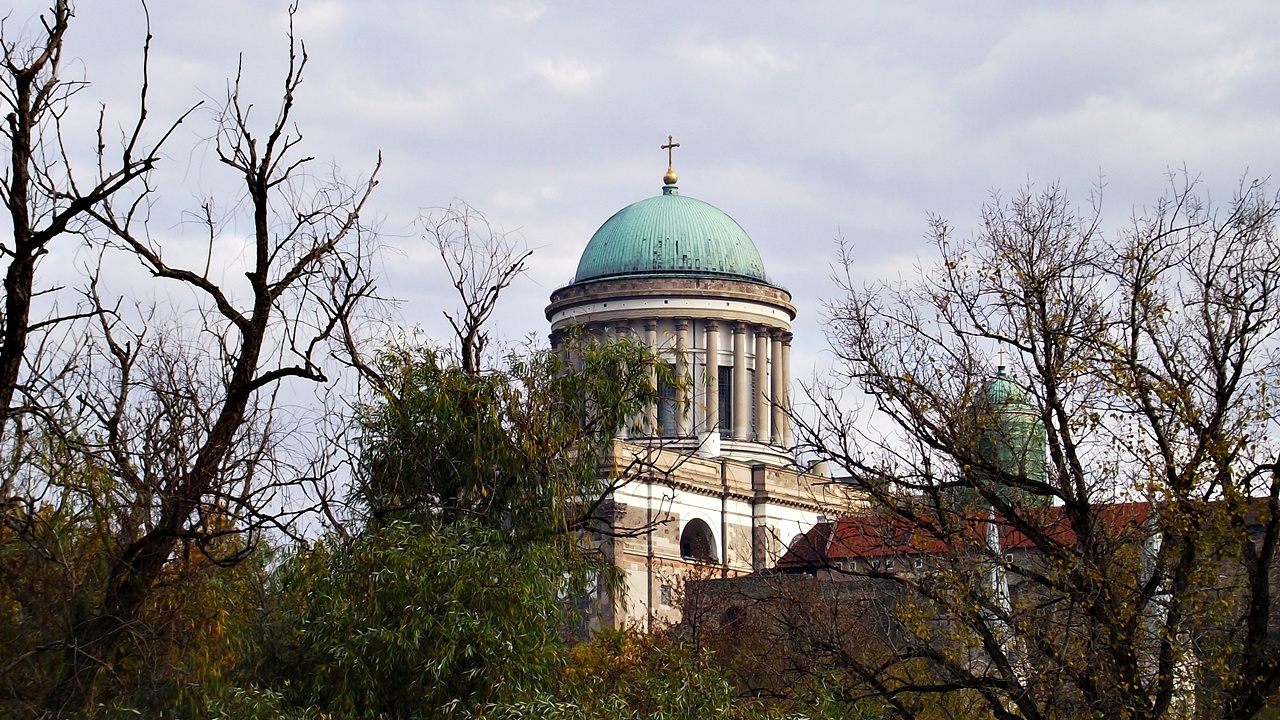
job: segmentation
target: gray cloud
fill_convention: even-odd
[[[823,342],[817,320],[837,232],[855,242],[866,279],[891,278],[910,269],[926,251],[924,215],[938,211],[967,233],[990,189],[1061,179],[1081,201],[1102,173],[1107,217],[1113,226],[1163,191],[1165,169],[1187,164],[1223,196],[1244,171],[1269,175],[1280,162],[1280,59],[1276,41],[1280,9],[1264,3],[767,3],[423,2],[304,0],[296,25],[312,56],[298,118],[310,152],[354,175],[369,171],[379,149],[387,160],[375,205],[395,254],[387,263],[387,291],[403,300],[403,319],[444,337],[439,311],[452,303],[433,257],[411,227],[418,211],[463,197],[537,248],[530,277],[513,287],[497,321],[508,338],[546,330],[541,311],[548,293],[571,277],[578,254],[596,227],[621,206],[657,192],[666,157],[657,147],[669,132],[677,135],[682,191],[725,209],[757,240],[771,276],[797,295],[797,367],[818,363]],[[285,2],[197,1],[153,3],[155,116],[170,117],[205,95],[219,97],[242,56],[246,87],[268,113],[284,67]],[[83,2],[70,43],[92,85],[85,97],[126,113],[136,83],[142,15],[136,2]],[[175,147],[166,179],[184,185],[167,196],[175,205],[190,200],[192,186],[211,191],[224,186],[205,146]],[[180,140],[193,144],[209,132],[204,116]],[[12,17],[29,18],[40,6],[23,2]]]

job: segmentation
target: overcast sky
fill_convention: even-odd
[[[302,0],[295,25],[311,56],[296,118],[308,152],[354,176],[369,173],[380,150],[386,162],[372,205],[390,247],[383,290],[401,300],[401,320],[443,340],[447,331],[439,312],[453,303],[436,258],[412,226],[420,211],[461,197],[536,248],[528,276],[509,291],[496,326],[507,339],[547,331],[542,311],[550,292],[570,280],[582,249],[598,226],[622,206],[659,192],[667,155],[657,147],[673,133],[682,193],[714,204],[737,220],[756,241],[771,279],[792,291],[801,315],[795,324],[797,377],[821,360],[820,301],[836,292],[828,279],[837,234],[853,241],[863,279],[892,279],[927,261],[926,214],[939,213],[968,235],[990,191],[1060,180],[1080,203],[1102,178],[1105,225],[1114,227],[1165,191],[1167,169],[1187,166],[1215,197],[1227,198],[1241,176],[1270,176],[1280,165],[1280,3],[606,2],[467,2]],[[203,98],[219,99],[242,53],[247,94],[263,107],[274,107],[286,57],[286,3],[269,0],[152,0],[152,112],[160,120]],[[137,1],[81,1],[66,50],[92,85],[81,99],[126,114],[138,82],[143,15]],[[222,173],[195,141],[210,130],[205,113],[170,146],[166,198],[190,203]],[[9,16],[10,31],[37,12],[41,4],[23,2]]]

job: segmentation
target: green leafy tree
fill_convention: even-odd
[[[356,475],[349,521],[312,547],[299,550],[274,575],[263,646],[251,672],[256,690],[228,700],[227,712],[315,712],[330,717],[458,717],[548,691],[567,661],[569,631],[582,620],[577,600],[598,583],[614,583],[612,567],[590,542],[590,532],[607,510],[608,491],[627,479],[626,469],[601,467],[615,435],[655,397],[649,374],[653,361],[647,349],[632,343],[578,339],[573,346],[510,357],[504,368],[473,372],[444,353],[418,348],[388,350],[375,360],[377,396],[359,414]]]
[[[451,524],[465,520],[507,528],[514,536],[531,540],[598,529],[611,491],[651,469],[641,461],[621,469],[604,465],[613,440],[657,398],[649,376],[656,364],[648,349],[631,341],[606,342],[576,336],[556,350],[538,350],[522,356],[512,355],[504,369],[472,373],[433,349],[399,348],[382,353],[377,364],[377,399],[361,412],[355,507],[372,522],[403,517],[425,525]]]
[[[499,529],[468,521],[433,527],[397,520],[363,531],[349,541],[332,537],[294,555],[275,573],[261,659],[253,673],[259,687],[268,689],[278,708],[341,718],[420,718],[469,716],[486,704],[503,702],[546,688],[564,662],[565,592],[586,580],[576,553],[559,542],[515,543]]]

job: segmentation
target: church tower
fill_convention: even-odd
[[[771,567],[792,539],[803,534],[834,507],[820,496],[829,487],[796,468],[789,417],[791,322],[797,314],[789,293],[767,277],[761,255],[746,231],[727,214],[707,203],[681,194],[669,154],[677,144],[668,139],[669,166],[659,194],[628,205],[606,220],[586,244],[572,282],[553,292],[546,313],[554,346],[570,330],[642,342],[671,367],[678,381],[671,387],[658,386],[660,401],[649,407],[630,435],[615,441],[615,466],[624,467],[640,459],[660,470],[654,476],[629,482],[613,496],[615,524],[623,528],[648,527],[653,531],[603,541],[627,580],[626,598],[600,598],[602,623],[618,627],[637,625],[644,629],[679,619],[679,594],[685,577],[734,576]]]
[[[1039,413],[1031,403],[1027,390],[1012,379],[1003,364],[997,368],[996,374],[983,385],[974,405],[974,412],[978,451],[983,460],[1007,475],[1042,484],[1046,482],[1045,452],[1046,432]],[[1000,487],[999,494],[1005,501],[1022,507],[1047,506],[1050,498],[1031,494],[1024,489],[1013,488],[998,478],[985,478],[986,473],[979,473],[981,478]]]
[[[682,382],[648,413],[639,437],[665,441],[667,447],[777,466],[794,465],[789,417],[791,322],[796,314],[789,292],[768,280],[761,257],[750,236],[729,216],[710,204],[680,194],[674,169],[668,169],[660,195],[631,204],[614,214],[596,231],[582,254],[572,283],[553,292],[546,314],[551,323],[553,346],[562,332],[575,325],[589,332],[640,340],[671,364]]]

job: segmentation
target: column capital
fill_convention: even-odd
[[[684,330],[689,329],[691,320],[692,319],[688,318],[679,317],[674,319],[676,330]]]
[[[657,319],[644,319],[644,329],[647,331],[657,331]]]
[[[785,346],[790,346],[792,342],[794,335],[790,332],[784,332],[781,337],[782,341]]]
[[[717,331],[719,328],[720,321],[712,319],[703,321],[704,326],[705,330],[710,331]]]
[[[735,335],[744,334],[747,332],[747,324],[743,322],[735,322],[733,325],[732,330]]]

